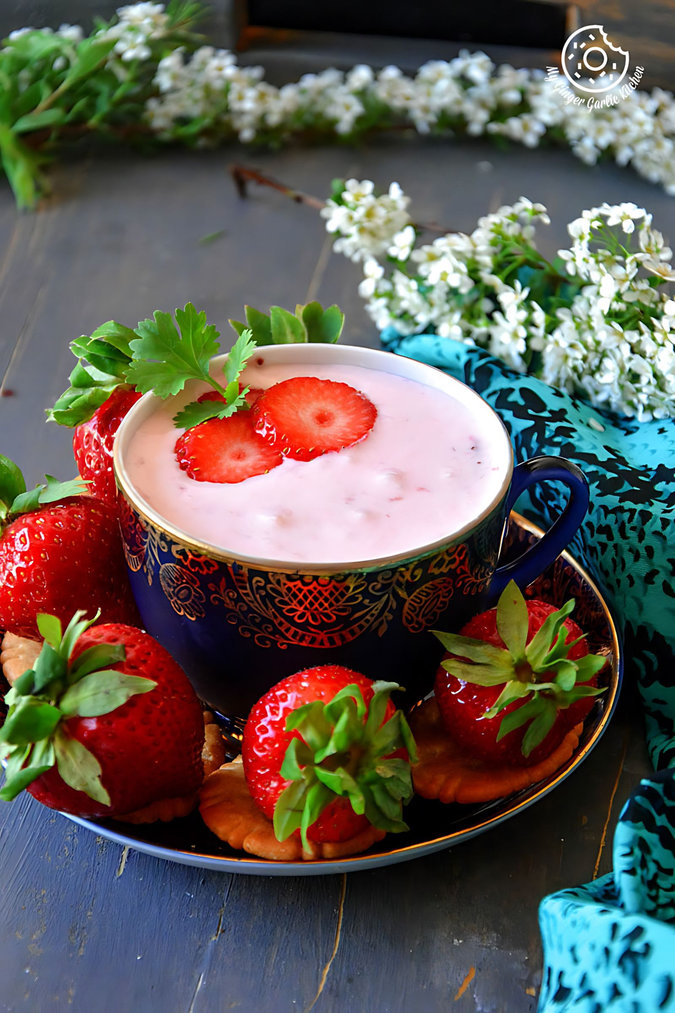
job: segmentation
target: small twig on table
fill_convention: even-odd
[[[266,176],[256,169],[238,164],[234,164],[229,168],[239,195],[242,199],[247,197],[247,183],[252,182],[275,189],[295,202],[305,204],[318,210],[325,206],[325,202],[313,196],[291,188],[271,177]]]
[[[304,204],[319,210],[326,206],[326,202],[314,196],[292,188],[273,178],[265,175],[256,169],[238,164],[232,164],[229,169],[240,197],[244,198],[248,196],[248,183],[253,182],[274,189],[297,203]],[[415,228],[419,231],[427,231],[444,234],[452,230],[433,224],[415,223]]]

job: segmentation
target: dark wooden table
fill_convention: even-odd
[[[546,893],[589,880],[610,870],[613,825],[632,788],[648,770],[639,710],[629,685],[611,726],[585,764],[551,795],[504,825],[461,845],[409,863],[346,875],[271,878],[225,874],[167,862],[118,846],[27,799],[0,805],[0,1010],[190,1013],[225,1010],[407,1013],[411,1011],[534,1011],[542,972],[536,907]],[[344,341],[375,346],[379,340],[356,295],[360,269],[334,254],[316,211],[294,205],[268,190],[256,190],[246,202],[237,197],[228,175],[228,163],[243,153],[233,150],[212,153],[165,152],[152,159],[111,151],[62,164],[54,174],[54,195],[34,214],[17,215],[8,188],[0,187],[0,424],[0,450],[20,462],[31,484],[48,472],[64,478],[73,472],[69,432],[44,422],[44,411],[62,390],[73,362],[67,341],[112,317],[132,325],[158,308],[171,310],[191,299],[227,335],[227,317],[240,317],[245,302],[264,309],[276,303],[290,307],[312,298],[339,305],[348,313]],[[383,188],[396,179],[412,197],[415,218],[469,230],[479,215],[523,194],[548,205],[554,220],[545,246],[550,253],[565,240],[565,224],[582,209],[604,201],[633,200],[654,210],[655,224],[675,239],[672,199],[627,171],[608,166],[589,170],[565,152],[498,152],[488,145],[381,141],[360,150],[322,148],[257,155],[254,164],[304,190],[325,197],[334,176],[372,177]]]

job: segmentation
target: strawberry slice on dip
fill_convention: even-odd
[[[416,758],[415,744],[403,713],[391,702],[390,693],[397,685],[374,681],[339,665],[322,665],[293,674],[272,687],[252,709],[242,737],[242,764],[227,764],[207,778],[201,792],[200,811],[206,824],[230,845],[273,860],[328,858],[361,852],[383,838],[387,831],[406,831],[401,808],[412,797],[411,764]]]
[[[229,484],[239,483],[253,476],[264,474],[281,463],[284,457],[255,431],[250,411],[242,411],[223,419],[210,419],[188,430],[177,439],[175,446],[175,453],[179,466],[190,478],[198,481]]]
[[[307,461],[326,453],[340,450],[358,443],[370,433],[377,416],[377,408],[364,394],[345,383],[308,376],[290,378],[269,387],[256,402],[253,409],[256,428],[272,446],[285,456],[296,460]]]

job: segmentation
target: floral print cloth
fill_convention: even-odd
[[[603,588],[624,641],[627,678],[637,681],[644,706],[649,752],[658,774],[644,780],[622,811],[614,838],[614,872],[583,887],[564,890],[541,901],[540,916],[545,962],[539,1013],[621,1011],[641,1013],[675,1009],[675,591],[675,420],[637,422],[596,409],[531,377],[510,370],[486,352],[433,334],[403,337],[388,329],[381,337],[385,349],[438,366],[475,389],[498,412],[510,433],[517,462],[538,455],[557,455],[574,461],[585,473],[592,491],[589,512],[569,549]],[[545,527],[563,507],[565,494],[551,485],[535,487],[517,508]]]

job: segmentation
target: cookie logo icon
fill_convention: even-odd
[[[569,36],[562,51],[561,63],[563,73],[576,90],[593,95],[605,93],[620,85],[628,72],[629,64],[629,53],[620,47],[612,44],[601,25],[588,25],[578,29]]]

